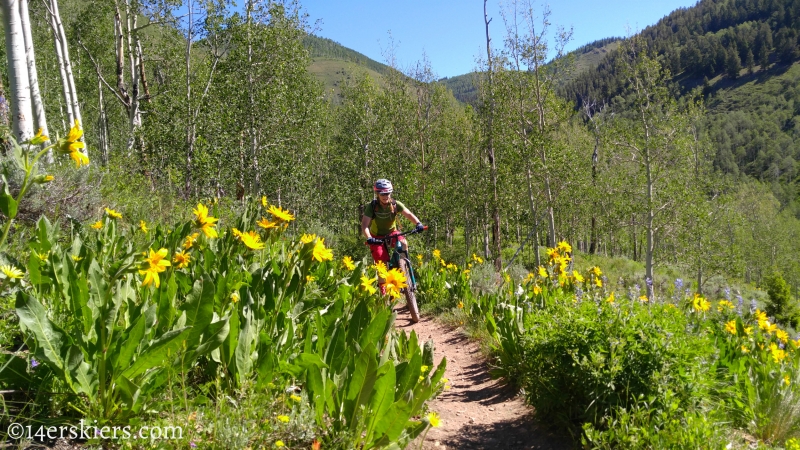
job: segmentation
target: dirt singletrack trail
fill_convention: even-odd
[[[431,318],[423,316],[418,324],[411,323],[407,308],[397,307],[398,316],[394,326],[407,332],[415,330],[421,343],[432,339],[435,344],[435,365],[439,364],[442,357],[447,357],[447,369],[445,373],[451,387],[430,403],[430,410],[439,414],[442,423],[439,428],[431,428],[421,448],[429,450],[459,449],[463,450],[494,449],[514,450],[529,449],[552,450],[570,450],[574,448],[569,438],[552,434],[534,421],[532,410],[514,390],[489,376],[489,369],[476,343],[472,342],[458,330],[452,330]],[[419,438],[407,446],[408,450],[420,448]]]

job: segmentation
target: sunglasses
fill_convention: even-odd
[[[386,197],[390,195],[390,193],[379,193],[381,194],[377,194],[382,197]]]

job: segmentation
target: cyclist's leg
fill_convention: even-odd
[[[389,254],[386,249],[383,245],[370,245],[370,249],[373,259],[375,263],[381,261],[388,266],[389,258]],[[386,296],[385,280],[378,275],[378,288],[379,286],[381,296]],[[379,239],[385,236],[374,236]]]

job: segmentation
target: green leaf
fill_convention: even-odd
[[[63,330],[47,318],[47,313],[39,301],[23,291],[18,291],[16,301],[16,311],[22,325],[35,336],[37,348],[37,355],[63,373],[67,370],[63,354],[63,348],[70,343]]]
[[[373,390],[373,386],[377,377],[377,364],[375,356],[375,346],[371,342],[365,349],[361,351],[357,357],[354,371],[347,388],[343,411],[346,418],[351,429],[356,429],[357,423],[355,419],[356,414],[359,410],[360,405],[366,404]]]
[[[9,191],[8,183],[4,175],[1,177],[3,185],[2,191],[0,191],[0,209],[6,217],[10,219],[14,219],[17,214],[18,202],[14,198]]]
[[[213,311],[215,299],[215,287],[211,277],[207,274],[201,279],[196,280],[186,302],[181,309],[186,311],[186,325],[193,327],[192,331],[187,339],[187,347],[191,348],[199,343],[201,337],[213,318]]]
[[[387,430],[374,428],[379,418],[385,415],[393,403],[395,398],[394,393],[396,378],[394,362],[390,361],[379,367],[376,380],[374,386],[374,391],[369,402],[369,416],[371,419],[367,433],[366,440],[370,441],[374,435],[380,436]]]
[[[118,371],[128,367],[131,363],[138,347],[140,345],[145,333],[146,323],[145,315],[140,315],[133,325],[133,326],[128,329],[126,338],[121,343],[120,349],[115,362],[114,366]]]
[[[164,365],[169,354],[174,354],[189,333],[192,328],[181,328],[183,329],[169,331],[163,335],[157,340],[151,343],[149,347],[145,349],[132,365],[120,374],[132,380],[138,376],[151,368]],[[167,360],[166,364],[171,364]]]

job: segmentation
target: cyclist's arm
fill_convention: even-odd
[[[417,216],[413,214],[410,210],[406,209],[400,212],[410,221],[416,225],[417,224],[421,223],[421,222],[417,217]]]
[[[371,237],[370,227],[372,219],[370,217],[366,216],[362,216],[362,221],[361,228],[363,233],[367,239],[371,238],[372,236]]]

